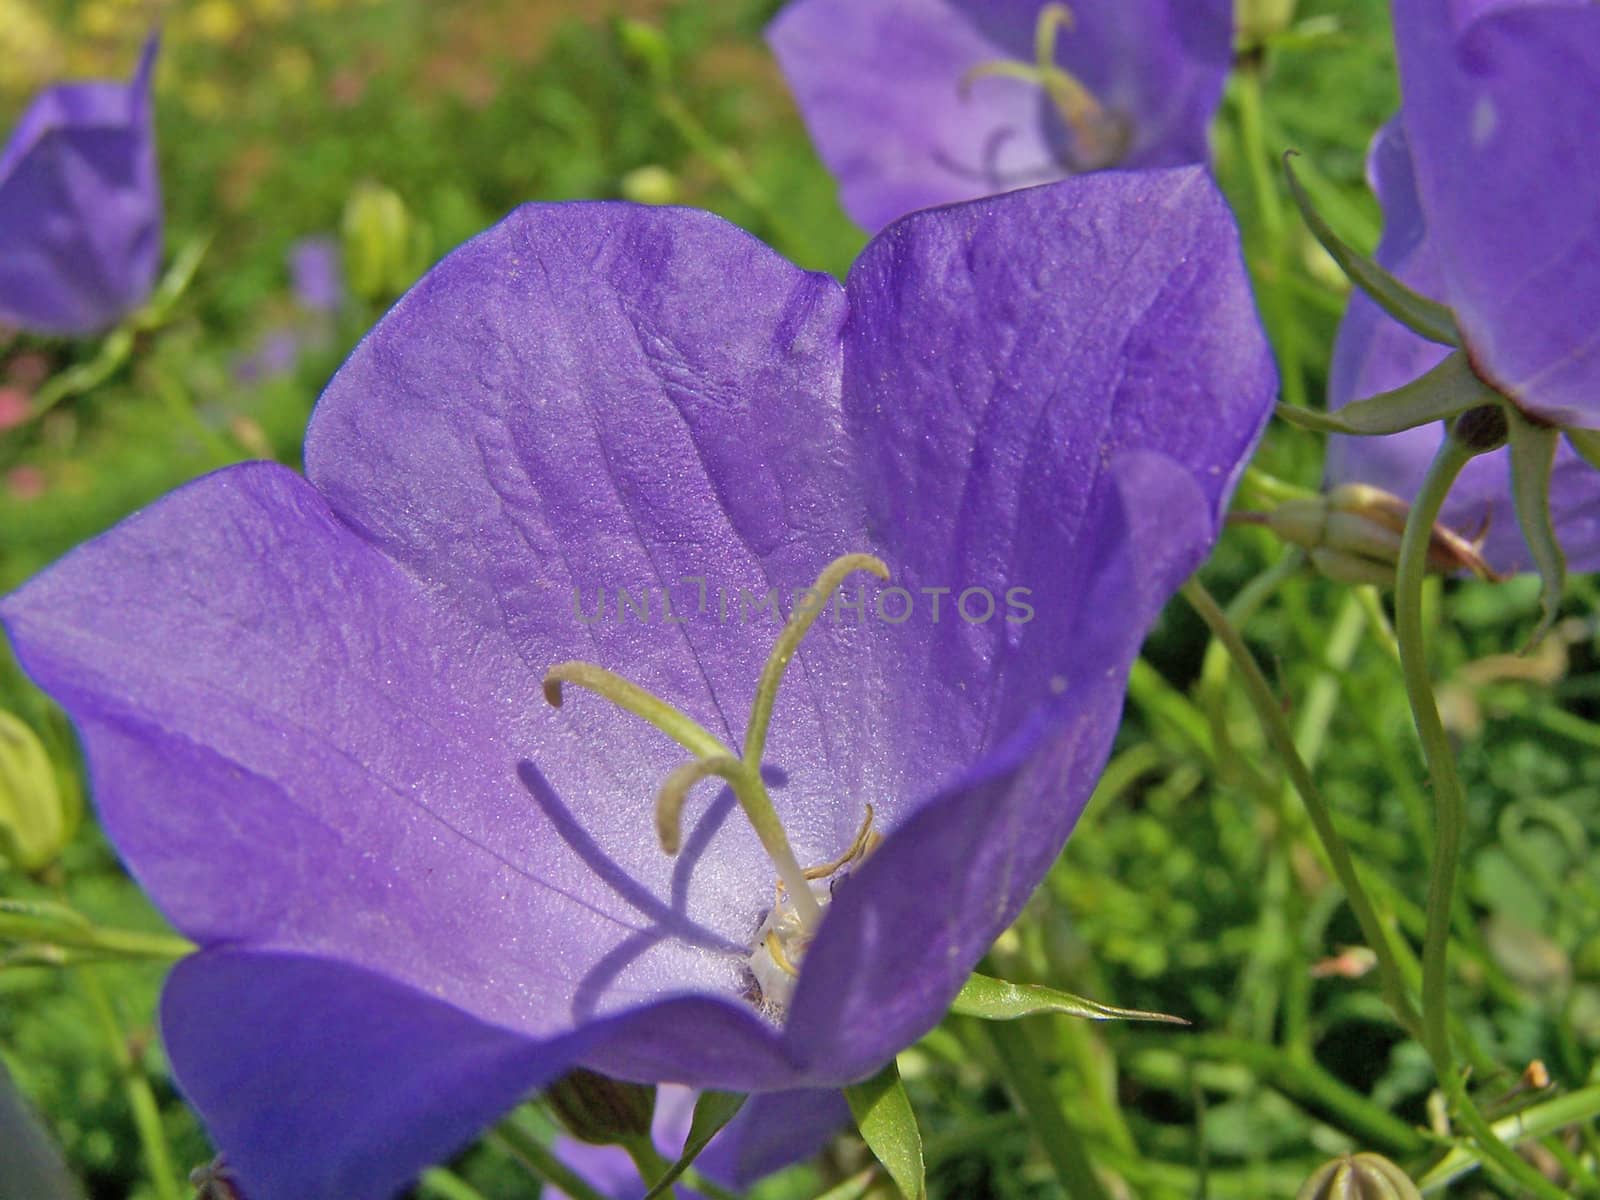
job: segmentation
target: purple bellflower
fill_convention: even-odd
[[[1022,187],[1106,167],[1140,168],[1182,165],[1208,160],[1207,132],[1231,64],[1232,0],[1076,0],[1070,5],[1040,0],[793,0],[767,33],[824,162],[839,181],[844,207],[857,222],[874,232],[906,212]]]
[[[869,243],[844,284],[801,270],[710,214],[607,203],[526,206],[442,260],[369,333],[323,393],[306,436],[306,478],[271,463],[240,465],[192,483],[79,549],[0,603],[22,665],[74,718],[105,828],[141,885],[200,950],[174,967],[163,998],[162,1029],[176,1076],[253,1200],[383,1197],[529,1093],[577,1066],[622,1079],[761,1093],[840,1087],[868,1077],[939,1020],[994,937],[1013,920],[1064,844],[1109,752],[1131,663],[1157,611],[1206,554],[1276,389],[1229,212],[1203,168],[1095,175],[906,218]],[[777,599],[860,565],[891,582],[843,584],[829,604]]]
[[[1416,291],[1451,308],[1475,372],[1540,422],[1600,426],[1600,165],[1589,151],[1600,101],[1600,6],[1559,2],[1398,0],[1394,7],[1402,86],[1402,113],[1378,134],[1369,157],[1369,179],[1383,206],[1385,227],[1375,260]],[[1358,291],[1341,328],[1330,375],[1329,408],[1409,384],[1442,360],[1449,351],[1398,324]],[[1512,504],[1507,450],[1470,461],[1450,494],[1443,520],[1462,533],[1485,532],[1484,556],[1499,572],[1521,571],[1533,565]],[[1330,442],[1329,481],[1373,483],[1407,499],[1414,495],[1444,433],[1438,422],[1384,437],[1337,437]],[[1580,570],[1600,569],[1600,476],[1563,441],[1557,450],[1550,485],[1551,517],[1569,561]]]
[[[154,136],[151,85],[158,40],[150,38],[131,81],[63,84],[45,90],[27,108],[0,157],[0,323],[50,335],[88,335],[108,328],[146,301],[154,285],[161,256],[162,215]]]

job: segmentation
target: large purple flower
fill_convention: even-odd
[[[24,114],[0,157],[0,322],[47,334],[84,335],[108,328],[145,301],[154,286],[161,253],[162,217],[153,125],[151,82],[157,45],[151,37],[130,83],[97,82],[57,85],[40,94]]]
[[[77,551],[0,604],[23,665],[77,722],[104,826],[140,882],[201,951],[174,968],[163,1002],[163,1034],[178,1078],[255,1200],[381,1197],[527,1093],[577,1064],[617,1077],[758,1092],[843,1085],[866,1077],[937,1022],[992,939],[1014,918],[1065,842],[1111,745],[1129,665],[1156,611],[1205,554],[1276,389],[1227,209],[1202,168],[1093,176],[907,218],[869,244],[845,284],[801,270],[705,213],[597,203],[526,207],[445,258],[364,339],[321,398],[306,440],[307,479],[269,463],[239,466],[191,484]],[[881,845],[836,875],[815,940],[779,938],[800,977],[785,996],[767,939],[779,872],[727,790],[693,793],[676,858],[659,847],[651,799],[689,755],[655,726],[577,687],[556,711],[540,695],[546,669],[578,658],[621,673],[737,748],[778,624],[765,596],[807,586],[827,563],[854,551],[881,557],[894,586],[873,591],[852,580],[799,646],[770,725],[762,776],[800,862],[828,863],[853,845],[869,807]]]
[[[1551,3],[1458,4],[1459,24],[1442,0],[1401,0],[1394,6],[1402,69],[1403,112],[1374,139],[1368,175],[1383,207],[1386,228],[1375,259],[1415,290],[1451,306],[1475,367],[1525,411],[1544,419],[1594,425],[1600,402],[1600,175],[1586,149],[1600,97],[1600,7]],[[1339,334],[1330,377],[1329,408],[1407,384],[1444,358],[1448,350],[1409,332],[1357,292]],[[1445,521],[1466,533],[1487,527],[1486,558],[1500,571],[1524,570],[1532,565],[1512,504],[1507,453],[1503,450],[1471,461],[1452,491]],[[1330,480],[1370,482],[1408,498],[1414,494],[1444,432],[1438,422],[1384,438],[1333,438],[1328,469]],[[1555,528],[1574,567],[1600,569],[1600,476],[1563,441],[1557,451],[1550,492]]]
[[[793,0],[767,33],[823,159],[840,183],[844,205],[853,218],[871,231],[910,211],[1021,187],[1109,166],[1136,168],[1182,165],[1207,160],[1207,134],[1231,60],[1232,0],[1078,0],[1069,6],[1044,0]]]

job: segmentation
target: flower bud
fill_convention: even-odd
[[[1285,540],[1305,548],[1314,565],[1328,577],[1352,584],[1392,584],[1410,505],[1384,490],[1364,484],[1343,484],[1320,496],[1289,499],[1263,514],[1243,514],[1240,519],[1267,526]],[[1441,524],[1436,524],[1429,543],[1428,567],[1444,575],[1468,569],[1484,580],[1499,579],[1481,554],[1477,543]]]
[[[623,198],[636,203],[656,205],[669,205],[675,203],[678,197],[678,182],[675,176],[665,168],[658,165],[646,165],[631,170],[622,176],[619,189]]]
[[[1391,1161],[1375,1153],[1364,1152],[1343,1156],[1324,1165],[1312,1175],[1296,1194],[1296,1200],[1421,1200],[1421,1193],[1411,1179]]]
[[[1248,48],[1258,46],[1272,37],[1286,31],[1291,26],[1298,0],[1235,0],[1235,20],[1236,40],[1240,46]]]
[[[346,202],[341,225],[342,244],[341,249],[347,284],[355,294],[375,304],[391,300],[411,285],[427,265],[430,239],[426,228],[415,220],[398,194],[379,184],[359,183]]]
[[[617,21],[614,28],[619,47],[627,60],[646,75],[653,84],[663,85],[669,81],[671,69],[671,51],[665,36],[658,28],[646,22],[625,18]]]
[[[618,1081],[588,1070],[577,1069],[559,1079],[546,1090],[544,1097],[547,1107],[573,1137],[585,1142],[601,1145],[618,1144],[650,1136],[655,1103],[655,1087]]]
[[[0,710],[0,856],[22,871],[35,872],[55,860],[73,832],[74,818],[63,798],[53,765],[38,738],[26,724],[14,716]]]

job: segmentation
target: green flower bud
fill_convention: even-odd
[[[1284,539],[1306,549],[1314,565],[1328,577],[1352,584],[1392,584],[1410,505],[1390,493],[1364,484],[1344,484],[1321,496],[1289,499],[1267,513],[1240,514],[1237,519],[1266,526]],[[1480,578],[1495,580],[1499,578],[1483,558],[1476,543],[1442,524],[1434,526],[1428,553],[1429,569],[1445,575],[1468,569]]]
[[[1239,45],[1247,48],[1254,47],[1287,30],[1293,21],[1297,0],[1235,0],[1235,21],[1236,39]]]
[[[676,177],[665,168],[658,165],[647,165],[633,169],[622,176],[619,189],[623,198],[638,203],[654,205],[667,205],[675,203],[678,197],[678,182]]]
[[[655,1087],[617,1081],[583,1068],[567,1073],[548,1088],[544,1096],[547,1107],[571,1135],[585,1142],[602,1145],[619,1144],[650,1136],[655,1102]]]
[[[663,85],[669,81],[671,72],[671,50],[663,33],[656,26],[634,19],[619,19],[614,26],[619,46],[624,56],[633,66],[642,71],[654,84]]]
[[[75,823],[75,814],[65,801],[54,768],[43,745],[28,725],[9,713],[0,711],[0,856],[22,871],[36,872],[53,861],[71,837]]]
[[[1318,1169],[1296,1194],[1296,1200],[1422,1200],[1420,1191],[1410,1178],[1396,1165],[1382,1156],[1367,1151],[1333,1160]]]
[[[425,225],[416,221],[398,194],[381,184],[359,183],[346,201],[341,227],[342,260],[350,289],[368,302],[380,303],[390,301],[413,283],[426,267],[431,253],[431,236]]]

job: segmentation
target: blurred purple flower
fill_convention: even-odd
[[[158,40],[153,36],[147,43],[130,83],[93,82],[57,85],[40,94],[23,115],[0,158],[0,321],[44,334],[85,335],[104,330],[141,305],[154,287],[160,259],[162,219],[150,89]]]
[[[241,384],[254,384],[292,372],[300,360],[305,340],[302,334],[291,328],[286,327],[269,332],[254,348],[234,359],[232,370],[233,377]]]
[[[89,543],[0,603],[22,664],[72,715],[83,741],[104,826],[143,887],[202,951],[175,966],[164,993],[162,1027],[176,1074],[253,1200],[383,1197],[528,1093],[578,1065],[618,1078],[765,1093],[840,1086],[867,1077],[938,1021],[992,939],[1012,921],[1067,839],[1110,749],[1131,661],[1161,605],[1206,554],[1276,389],[1229,212],[1202,168],[1093,176],[908,217],[868,245],[845,284],[800,269],[710,214],[603,203],[527,206],[445,258],[364,339],[322,395],[306,438],[307,479],[272,464],[246,464],[194,482]],[[759,931],[774,907],[775,867],[726,790],[692,797],[677,857],[662,854],[649,803],[685,753],[654,727],[587,692],[554,711],[540,701],[542,672],[575,657],[614,667],[734,745],[777,626],[773,612],[718,612],[718,598],[808,586],[825,563],[864,550],[892,564],[894,586],[818,622],[796,654],[763,754],[776,807],[801,862],[826,862],[851,845],[870,803],[883,842],[837,884],[790,995],[756,993],[757,967],[778,974]],[[591,615],[595,595],[654,594],[655,619]],[[1026,587],[1031,620],[981,604]]]
[[[1208,132],[1231,62],[1232,0],[1079,0],[1069,7],[1043,0],[794,0],[773,23],[767,34],[824,161],[839,181],[845,209],[871,231],[910,211],[991,194],[1105,167],[1146,168],[1206,161]],[[1065,8],[1072,21],[1049,35],[1053,80],[1027,68],[1037,66],[1040,23]]]
[[[315,236],[297,240],[289,250],[289,264],[293,293],[300,306],[312,313],[330,313],[337,310],[343,299],[343,287],[338,242],[332,236]]]
[[[713,1182],[737,1191],[747,1189],[764,1176],[818,1153],[851,1116],[839,1091],[805,1089],[752,1096],[695,1160],[695,1169]],[[553,1147],[558,1157],[610,1200],[641,1200],[647,1189],[629,1154],[619,1147],[594,1145],[563,1136]],[[681,1154],[690,1129],[697,1092],[677,1085],[664,1084],[659,1087],[652,1136],[657,1151],[670,1162]],[[691,1200],[700,1194],[680,1185],[675,1193]],[[560,1199],[566,1194],[554,1189],[549,1194]]]
[[[1590,4],[1487,2],[1456,6],[1458,25],[1442,0],[1396,0],[1395,13],[1402,74],[1402,115],[1379,132],[1369,157],[1369,177],[1384,209],[1385,229],[1375,259],[1412,287],[1452,307],[1476,368],[1526,411],[1543,419],[1596,425],[1600,405],[1600,159],[1578,148],[1592,143],[1600,96],[1600,9]],[[1407,384],[1440,361],[1448,351],[1400,326],[1357,292],[1340,331],[1330,375],[1329,408]],[[1469,534],[1487,525],[1486,558],[1499,572],[1521,571],[1532,566],[1512,505],[1506,450],[1469,462],[1443,512],[1446,523]],[[1369,482],[1409,499],[1414,495],[1444,432],[1438,423],[1385,437],[1331,439],[1328,468],[1330,482]],[[1600,570],[1600,476],[1561,441],[1550,490],[1556,530],[1573,568]]]

